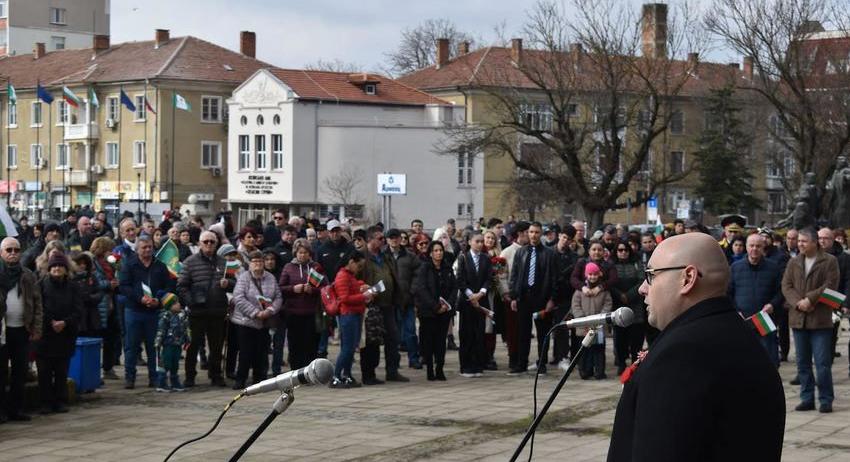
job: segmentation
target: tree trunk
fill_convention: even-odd
[[[582,208],[584,212],[586,224],[586,232],[587,236],[592,235],[596,230],[600,230],[604,222],[605,210],[603,209],[597,209],[584,206]]]

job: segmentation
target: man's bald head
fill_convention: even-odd
[[[656,249],[649,261],[647,271],[656,270],[653,274],[651,286],[645,281],[640,288],[640,293],[644,295],[648,307],[650,324],[662,331],[672,321],[692,306],[704,300],[726,294],[729,278],[729,268],[726,258],[718,244],[711,236],[701,233],[691,233],[674,236],[663,241]]]

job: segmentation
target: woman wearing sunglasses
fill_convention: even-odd
[[[626,306],[632,309],[635,315],[633,323],[627,327],[614,326],[614,352],[618,375],[622,374],[626,366],[626,359],[631,357],[631,363],[635,362],[643,346],[645,335],[645,306],[638,290],[644,279],[643,267],[629,242],[620,241],[615,248],[615,253],[611,260],[617,272],[618,280],[612,287],[611,292],[615,306]]]

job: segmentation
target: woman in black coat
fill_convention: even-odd
[[[83,303],[78,287],[69,277],[69,263],[65,254],[55,253],[48,261],[49,274],[40,280],[43,312],[43,338],[39,341],[36,351],[39,389],[43,415],[52,412],[63,413],[69,410],[64,406],[67,401],[67,378],[70,360],[74,353],[80,317],[83,310]]]
[[[423,364],[427,366],[427,379],[431,381],[436,380],[446,381],[443,369],[446,350],[446,339],[449,323],[453,315],[456,301],[457,285],[450,263],[444,259],[445,249],[441,241],[431,241],[426,254],[430,256],[430,260],[420,265],[413,283],[412,290],[414,297],[414,301],[420,323],[419,333],[420,343],[420,353]]]

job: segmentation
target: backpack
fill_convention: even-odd
[[[339,315],[339,300],[335,291],[335,283],[330,284],[322,287],[320,291],[320,297],[325,311],[328,316],[334,317]]]

